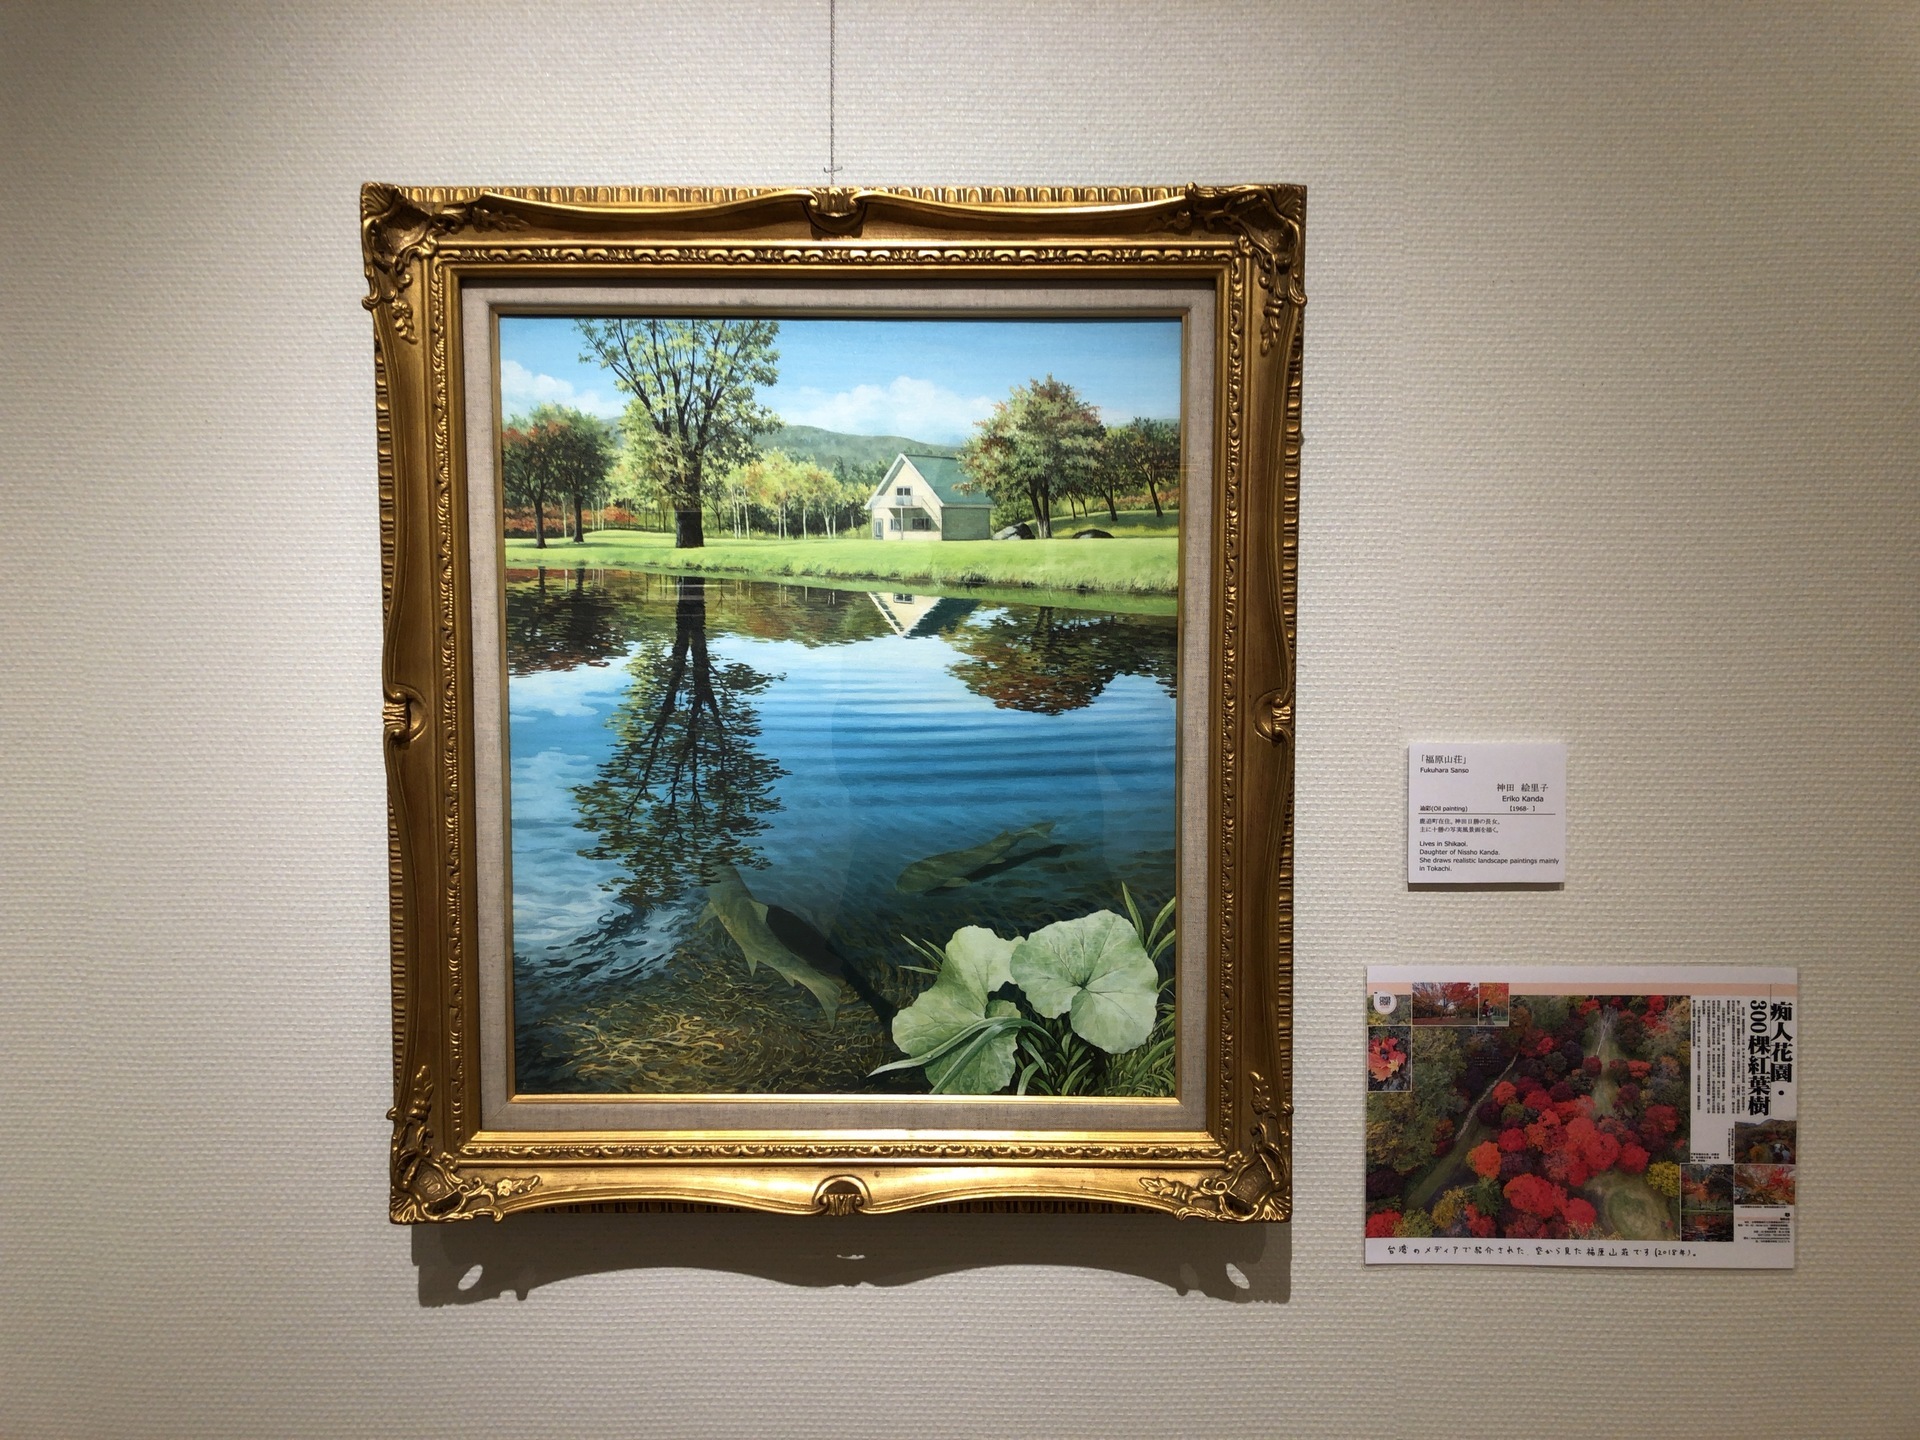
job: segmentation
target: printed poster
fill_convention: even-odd
[[[1367,1263],[1792,1268],[1797,1176],[1797,971],[1791,968],[1378,966],[1367,970],[1365,1245]]]

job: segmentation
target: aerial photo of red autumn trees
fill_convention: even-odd
[[[1511,995],[1506,1025],[1416,1024],[1408,1029],[1410,1089],[1367,1095],[1367,1237],[1593,1238],[1631,1240],[1673,1239],[1680,1233],[1681,1164],[1688,1159],[1690,1003],[1663,996],[1555,996]]]

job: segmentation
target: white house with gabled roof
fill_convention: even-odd
[[[959,489],[969,479],[956,458],[900,453],[867,503],[871,517],[873,538],[888,540],[984,540],[991,537],[991,497]]]

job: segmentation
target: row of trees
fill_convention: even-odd
[[[509,420],[502,433],[506,504],[531,511],[537,547],[546,545],[548,507],[570,522],[573,541],[584,541],[583,512],[614,496],[640,508],[672,511],[677,548],[703,546],[707,517],[740,537],[759,519],[778,534],[835,533],[864,523],[864,503],[884,475],[885,464],[825,467],[759,447],[781,419],[758,400],[759,390],[778,380],[777,321],[616,317],[576,322],[588,350],[580,358],[600,362],[629,401],[616,427],[578,410],[547,404]],[[971,486],[993,498],[998,521],[1029,521],[1039,536],[1051,536],[1055,509],[1103,504],[1117,522],[1119,498],[1145,493],[1161,515],[1165,493],[1177,491],[1180,463],[1179,425],[1170,420],[1137,419],[1109,430],[1074,387],[1050,375],[1015,388],[959,452]]]
[[[582,411],[544,404],[526,415],[513,417],[502,431],[506,505],[531,517],[537,548],[544,548],[549,534],[564,527],[575,542],[583,542],[586,512],[611,502],[642,512],[664,510],[674,513],[677,543],[689,527],[649,459],[648,446],[631,442],[635,429],[650,435],[630,412],[617,429]],[[885,464],[857,466],[840,461],[833,469],[774,450],[761,452],[703,481],[702,539],[708,522],[740,539],[755,529],[781,536],[833,535],[865,523],[865,503],[885,473]]]
[[[545,548],[549,505],[563,518],[570,508],[572,540],[584,541],[584,510],[601,504],[606,497],[608,475],[615,451],[611,428],[597,418],[572,409],[544,403],[525,416],[512,418],[502,431],[503,486],[507,506],[532,511],[537,547]]]
[[[715,514],[724,518],[734,536],[744,539],[755,522],[783,538],[796,532],[803,538],[812,532],[831,536],[864,523],[866,503],[886,471],[886,465],[851,466],[842,461],[832,470],[774,449],[730,469],[719,478],[708,501]]]
[[[1103,501],[1111,520],[1118,521],[1117,497],[1146,492],[1157,514],[1164,514],[1162,492],[1177,489],[1180,465],[1179,426],[1172,420],[1137,419],[1109,430],[1073,386],[1050,375],[1016,388],[977,429],[958,456],[974,487],[993,498],[999,518],[1030,521],[1039,536],[1050,537],[1054,508],[1074,502]]]

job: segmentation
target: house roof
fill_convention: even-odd
[[[956,458],[900,453],[872,498],[878,499],[889,492],[902,468],[913,469],[933,492],[941,506],[988,507],[992,502],[987,494],[960,490],[959,486],[969,480]]]

